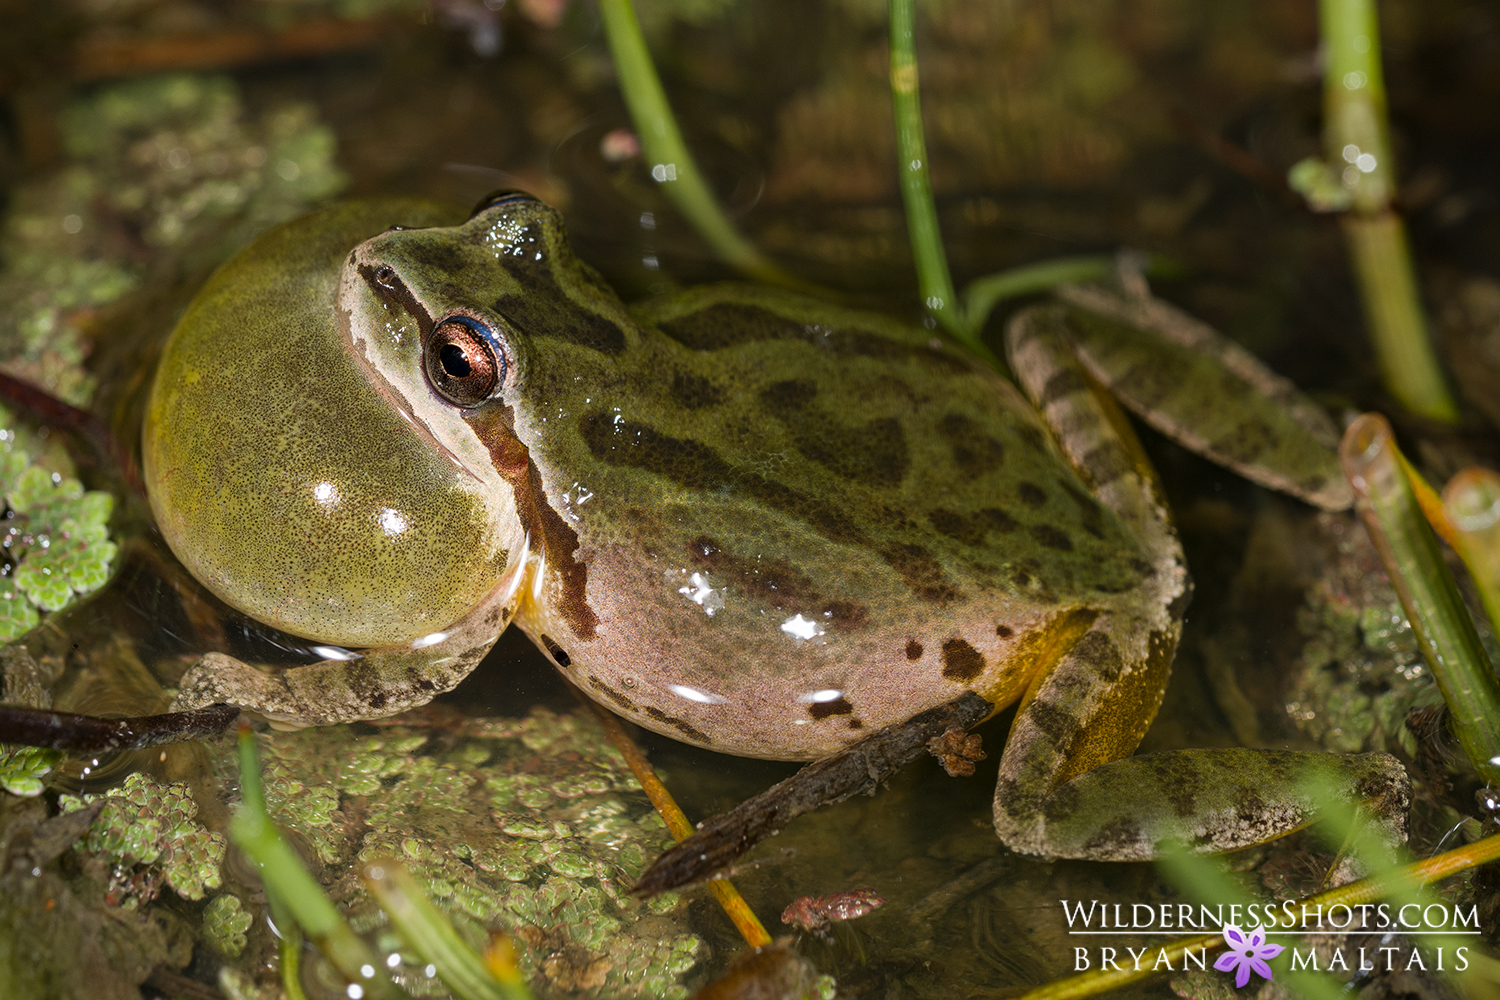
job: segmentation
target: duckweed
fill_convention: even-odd
[[[110,899],[130,909],[152,900],[163,882],[184,898],[197,900],[222,884],[220,866],[226,850],[223,834],[207,832],[196,820],[197,807],[186,785],[158,782],[141,772],[131,774],[122,785],[99,795],[61,795],[58,804],[64,813],[76,811],[101,798],[107,803],[77,847],[82,853],[104,859],[111,865]]]
[[[344,905],[353,927],[380,940],[388,925],[353,873],[355,861],[399,857],[463,936],[479,947],[495,929],[514,938],[521,968],[540,988],[596,996],[682,998],[688,993],[680,981],[697,963],[703,943],[688,929],[683,901],[673,893],[642,904],[626,891],[646,862],[670,839],[624,762],[587,720],[539,709],[524,719],[468,719],[446,723],[441,733],[412,724],[381,723],[375,736],[346,727],[271,734],[262,738],[266,796],[274,819],[316,852],[326,887]],[[392,973],[413,995],[444,995],[422,966],[399,964]],[[227,786],[233,777],[227,742],[212,750]]]

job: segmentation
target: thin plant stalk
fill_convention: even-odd
[[[739,232],[716,201],[691,153],[686,147],[646,45],[631,0],[600,0],[599,8],[607,40],[616,69],[619,85],[654,179],[719,258],[749,277],[768,283],[794,287],[808,287],[805,283],[780,269]]]
[[[353,931],[290,846],[283,839],[266,811],[258,756],[250,727],[242,725],[239,734],[242,806],[229,823],[230,839],[258,866],[266,892],[278,897],[282,906],[346,979],[360,987],[361,996],[379,1000],[405,1000],[408,995],[393,984],[373,949]]]
[[[1376,902],[1388,892],[1392,882],[1425,885],[1500,859],[1500,833],[1438,856],[1405,866],[1385,875],[1362,880],[1316,894],[1296,905],[1311,907],[1354,906]],[[1057,980],[1022,994],[1013,1000],[1081,1000],[1159,975],[1150,966],[1131,968],[1089,971]],[[1163,949],[1176,969],[1182,969],[1182,958],[1187,952],[1205,949],[1211,954],[1225,947],[1222,935],[1215,933],[1177,941]]]
[[[1057,258],[1011,269],[976,279],[965,288],[963,295],[964,314],[975,327],[980,326],[999,302],[1009,298],[1044,292],[1061,285],[1107,280],[1115,273],[1117,258],[1113,255],[1083,255]]]
[[[1360,821],[1361,810],[1327,809],[1320,818],[1320,830],[1326,842],[1335,845],[1348,845],[1351,852],[1371,875],[1385,886],[1384,897],[1401,914],[1410,906],[1420,912],[1437,898],[1423,891],[1425,886],[1410,877],[1409,870],[1400,868],[1392,861],[1388,844],[1374,834],[1372,825]],[[1467,969],[1449,973],[1464,985],[1462,993],[1476,1000],[1494,993],[1492,985],[1486,981],[1494,976],[1471,962]],[[1455,953],[1467,943],[1456,934],[1428,930],[1423,943],[1430,947],[1446,948]],[[1340,791],[1318,776],[1311,776],[1306,789],[1315,801],[1336,802]]]
[[[436,966],[440,978],[451,993],[466,1000],[534,1000],[532,992],[518,975],[503,980],[493,974],[487,961],[465,943],[451,923],[428,899],[409,871],[402,864],[390,859],[381,859],[366,865],[361,872],[364,884],[401,936],[423,961]]]
[[[286,994],[286,1000],[307,1000],[301,985],[300,974],[300,962],[303,937],[299,926],[276,894],[268,892],[266,898],[278,939],[278,952],[281,964],[280,970],[283,988]]]
[[[1473,765],[1488,782],[1500,782],[1500,688],[1469,613],[1442,558],[1437,540],[1410,489],[1388,421],[1378,414],[1364,414],[1348,427],[1340,446],[1340,461],[1356,495],[1357,507],[1401,601],[1427,663],[1446,701],[1457,737]]]
[[[1216,862],[1185,847],[1168,852],[1158,861],[1158,865],[1180,889],[1202,902],[1210,901],[1238,905],[1247,912],[1257,901],[1249,897],[1241,887],[1228,878]],[[1286,967],[1289,960],[1271,959],[1284,967],[1277,974],[1284,975],[1293,992],[1306,1000],[1342,1000],[1341,984],[1328,975],[1307,970],[1292,970]],[[1220,945],[1225,944],[1220,934],[1217,939]]]
[[[968,320],[955,293],[942,240],[930,179],[919,95],[918,72],[914,41],[914,0],[889,0],[890,79],[899,161],[899,179],[920,291],[925,308],[951,333],[973,348],[979,343],[976,329]]]
[[[640,749],[613,715],[574,689],[580,700],[588,704],[613,744],[619,750],[674,838],[679,842],[692,835],[695,829],[658,777]],[[769,934],[739,892],[726,877],[708,881],[708,887],[749,946],[753,948],[769,945],[772,940]]]
[[[1351,197],[1344,229],[1378,361],[1387,390],[1411,413],[1444,423],[1458,423],[1459,413],[1430,340],[1403,223],[1391,206],[1396,187],[1388,130],[1378,28],[1374,0],[1319,0],[1320,28],[1324,51],[1325,154]]]
[[[1453,530],[1452,544],[1467,566],[1495,633],[1500,635],[1500,473],[1485,468],[1472,468],[1460,472],[1447,484],[1442,495],[1446,520]]]

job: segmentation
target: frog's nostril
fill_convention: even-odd
[[[388,290],[395,290],[397,283],[397,277],[393,268],[388,265],[381,265],[375,272],[374,276],[376,283]]]

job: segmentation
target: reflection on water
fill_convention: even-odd
[[[204,273],[258,230],[342,192],[427,195],[469,205],[493,188],[524,187],[565,208],[576,248],[630,298],[724,275],[659,193],[616,130],[626,124],[590,4],[532,1],[480,16],[480,5],[442,4],[435,24],[418,22],[415,5],[353,5],[326,26],[322,54],[289,61],[213,64],[198,76],[119,79],[111,69],[68,83],[63,41],[41,43],[12,80],[3,173],[8,186],[0,345],[11,369],[78,401],[128,415],[143,386],[140,362]],[[919,36],[932,171],[955,272],[965,278],[1050,256],[1134,246],[1184,261],[1190,273],[1163,291],[1337,406],[1377,401],[1336,227],[1301,210],[1275,183],[1286,167],[1317,149],[1315,29],[1311,4],[955,2],[922,6]],[[305,856],[347,893],[351,858],[376,847],[428,865],[429,887],[475,929],[490,922],[513,929],[550,996],[634,995],[703,984],[740,950],[734,931],[701,888],[653,908],[631,903],[598,843],[619,851],[641,829],[660,837],[634,793],[547,771],[544,724],[571,710],[570,696],[525,637],[510,633],[466,684],[401,730],[385,724],[286,737],[269,773]],[[795,272],[907,315],[916,299],[896,190],[880,3],[642,3],[643,16],[688,138],[739,223]],[[1008,714],[980,727],[990,755],[971,778],[952,779],[930,758],[908,767],[881,792],[800,820],[747,856],[732,877],[769,929],[794,897],[870,888],[889,903],[798,948],[849,997],[1007,996],[1071,970],[1076,954],[1059,899],[1154,903],[1176,898],[1151,866],[1036,862],[1003,854],[990,827],[991,796]],[[1364,749],[1399,744],[1405,708],[1431,694],[1413,681],[1401,639],[1375,627],[1392,605],[1349,522],[1272,499],[1147,434],[1180,523],[1198,589],[1167,703],[1144,748],[1249,744]],[[1496,272],[1493,103],[1496,12],[1481,3],[1452,1],[1385,14],[1390,83],[1415,244],[1439,294],[1467,274]],[[56,708],[107,715],[159,712],[192,657],[210,647],[269,664],[327,655],[227,611],[178,570],[135,501],[116,521],[136,537],[109,592],[37,632],[29,651],[60,666]],[[74,41],[141,54],[150,38],[285,29],[322,7],[176,1],[69,7]],[[221,831],[236,782],[220,748],[181,748],[64,762],[58,788],[97,793],[135,771],[191,789],[199,828]],[[727,758],[645,733],[640,738],[691,818],[717,813],[790,774],[792,766]],[[1299,838],[1231,861],[1250,888],[1295,892],[1317,845]],[[708,577],[671,575],[667,583],[712,616],[724,600]],[[581,714],[566,726],[572,763],[600,751]],[[244,912],[261,912],[253,876],[225,866]],[[545,814],[582,848],[559,847],[522,822]],[[233,949],[201,952],[189,975],[207,982]],[[797,613],[779,626],[795,641],[815,640],[822,627]],[[1458,818],[1445,804],[1415,834],[1434,840]],[[609,919],[635,952],[579,929]],[[1266,168],[1248,177],[1211,135]],[[298,776],[290,759],[315,746],[315,777]],[[164,946],[141,953],[174,970],[189,964]],[[246,955],[263,954],[271,938],[256,924]],[[717,694],[678,685],[679,697],[711,704]],[[118,857],[101,880],[139,875]],[[480,844],[503,821],[524,832]],[[402,531],[401,512],[388,510],[382,528]],[[344,753],[350,773],[324,774]],[[1493,454],[1492,436],[1465,447]]]

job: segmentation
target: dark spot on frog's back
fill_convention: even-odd
[[[705,734],[687,722],[670,715],[653,706],[645,706],[644,711],[647,716],[660,723],[676,730],[689,740],[704,745],[712,745],[712,740]]]
[[[908,660],[913,661],[919,660],[922,656],[924,651],[923,645],[915,639],[910,639],[905,646],[905,655]]]
[[[768,410],[778,417],[791,417],[800,416],[803,409],[809,405],[816,397],[818,390],[817,384],[811,380],[796,379],[776,382],[762,390],[759,397]]]
[[[684,409],[697,410],[721,404],[725,398],[723,390],[713,381],[704,377],[688,373],[679,373],[673,377],[671,388],[671,399]]]
[[[870,486],[900,486],[910,466],[906,436],[900,421],[895,418],[878,418],[856,427],[843,422],[838,415],[813,407],[819,388],[812,380],[793,379],[775,382],[761,390],[759,398],[766,411],[787,427],[800,454],[844,479]]]
[[[1031,482],[1023,481],[1018,484],[1017,493],[1020,499],[1029,506],[1036,508],[1045,504],[1048,498],[1046,492],[1039,486]]]
[[[753,497],[762,504],[801,521],[829,541],[871,548],[895,571],[920,599],[945,605],[961,596],[931,552],[920,545],[896,542],[877,547],[862,527],[843,512],[779,481],[738,475],[713,449],[701,442],[667,436],[648,426],[627,422],[616,423],[613,414],[597,411],[584,416],[577,425],[585,444],[596,459],[613,466],[641,468],[687,487]]]
[[[688,348],[699,351],[714,351],[752,342],[781,339],[802,339],[803,333],[802,324],[786,319],[759,307],[726,303],[721,303],[657,324],[661,331]]]
[[[853,711],[853,706],[847,699],[840,697],[833,700],[824,702],[815,702],[809,706],[809,713],[813,719],[818,720],[839,715],[850,715]]]
[[[689,488],[752,496],[765,505],[799,519],[831,541],[861,545],[869,542],[861,527],[834,508],[777,481],[739,475],[713,449],[701,442],[665,435],[651,427],[633,423],[616,423],[613,414],[595,411],[578,422],[581,436],[594,457],[612,466],[641,468]]]
[[[1003,463],[1005,455],[1004,445],[1000,440],[984,433],[983,425],[971,417],[957,413],[949,413],[940,419],[937,426],[939,432],[949,445],[955,465],[963,472],[971,476],[978,477],[999,469]]]
[[[919,598],[937,604],[946,604],[960,597],[961,593],[948,579],[937,559],[924,547],[913,544],[896,543],[882,547],[879,552],[883,560],[895,570]]]
[[[963,374],[974,370],[969,361],[943,350],[935,350],[927,343],[905,340],[866,329],[809,322],[781,315],[763,307],[744,303],[720,302],[657,324],[657,328],[674,340],[695,351],[718,351],[750,343],[779,340],[799,341],[835,355],[907,361],[953,374]]]
[[[942,671],[944,678],[958,682],[969,682],[981,675],[986,665],[983,655],[965,640],[956,638],[945,641],[942,647],[943,666]]]
[[[570,665],[571,659],[564,649],[548,635],[542,633],[540,637],[547,651],[559,666],[566,667]]]
[[[872,420],[855,429],[826,419],[802,423],[793,434],[796,447],[803,456],[845,479],[868,486],[898,487],[904,480],[910,465],[906,437],[898,419],[892,417]]]
[[[636,711],[636,705],[630,698],[608,686],[595,675],[590,673],[588,680],[590,687],[607,697],[622,709],[631,712]]]
[[[561,290],[552,274],[550,260],[535,262],[523,260],[507,268],[523,287],[522,294],[505,296],[494,302],[493,309],[530,336],[555,338],[608,355],[618,355],[626,349],[625,334],[616,323],[574,302]]]
[[[989,532],[1005,534],[1020,528],[1019,522],[998,508],[985,508],[978,511],[966,514],[944,509],[935,509],[929,513],[929,521],[939,533],[970,546],[983,546]]]
[[[827,598],[816,586],[811,578],[784,560],[763,558],[747,559],[727,552],[712,538],[701,536],[687,543],[687,551],[694,565],[716,577],[731,589],[746,594],[777,608],[795,607],[813,617],[846,630],[859,628],[867,622],[868,609],[854,601]]]
[[[1074,547],[1071,539],[1066,532],[1051,525],[1042,524],[1030,526],[1030,533],[1040,544],[1055,551],[1064,552],[1072,552]]]

